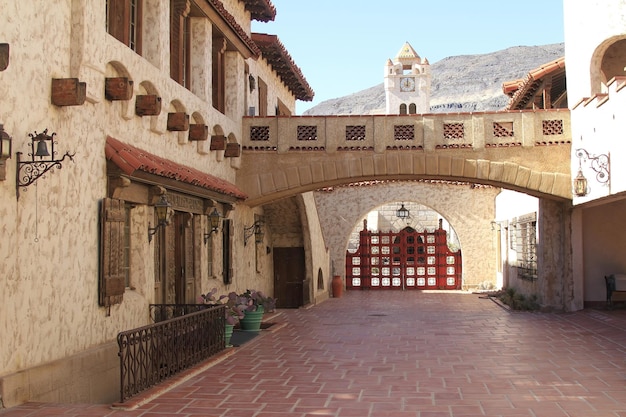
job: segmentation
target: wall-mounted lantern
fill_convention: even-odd
[[[606,154],[594,155],[590,155],[588,151],[582,148],[576,149],[575,154],[579,161],[578,173],[573,182],[573,191],[576,196],[583,197],[587,195],[589,191],[588,185],[588,181],[583,174],[582,169],[582,163],[589,161],[589,166],[596,174],[596,182],[603,184],[607,184],[610,179],[610,156]]]
[[[262,243],[264,235],[264,231],[262,230],[263,222],[257,219],[252,225],[248,227],[244,227],[244,246],[246,246],[247,242],[252,235],[256,236],[255,237],[255,243]]]
[[[209,218],[210,230],[208,233],[204,233],[204,243],[207,244],[211,234],[214,233],[218,232],[220,223],[221,216],[219,212],[218,212],[216,208],[214,208],[210,215],[207,217]]]
[[[6,132],[5,132],[2,124],[0,124],[0,180],[6,180],[6,160],[10,158],[12,153],[11,149],[12,145],[12,139],[10,135]]]
[[[56,154],[55,147],[56,142],[55,137],[56,133],[49,134],[47,128],[41,133],[30,133],[31,141],[30,145],[31,149],[29,153],[31,161],[21,161],[22,152],[16,152],[17,163],[16,176],[16,195],[19,200],[19,187],[26,187],[32,184],[38,179],[54,168],[61,169],[62,165],[61,163],[66,157],[73,161],[74,153],[66,152],[61,159],[55,159]]]
[[[403,220],[410,218],[410,211],[406,208],[405,207],[403,203],[402,203],[400,208],[396,211],[396,217],[397,217]]]
[[[170,211],[171,207],[171,203],[168,202],[165,194],[163,194],[158,202],[154,205],[157,218],[157,223],[155,227],[151,227],[150,222],[148,229],[148,239],[151,243],[152,238],[159,228],[164,226],[167,224]]]

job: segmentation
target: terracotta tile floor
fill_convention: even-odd
[[[626,416],[626,309],[609,311],[589,310],[573,313],[531,313],[509,312],[490,300],[475,294],[432,292],[349,292],[340,298],[329,300],[309,309],[285,310],[275,320],[286,324],[273,331],[268,331],[222,358],[215,364],[133,410],[114,410],[108,405],[28,404],[0,412],[1,417],[67,416],[76,417],[106,416],[161,417],[165,416],[214,417],[456,417],[466,416],[585,417]]]

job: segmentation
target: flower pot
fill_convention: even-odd
[[[335,275],[332,280],[332,294],[334,298],[339,298],[342,296],[343,288],[343,283],[340,275]]]
[[[248,331],[260,331],[261,323],[264,312],[264,308],[262,306],[258,306],[256,311],[244,311],[244,318],[240,319],[240,324],[241,330]]]
[[[234,325],[230,324],[226,324],[225,327],[225,343],[226,347],[230,347],[230,340],[232,336],[233,332]]]

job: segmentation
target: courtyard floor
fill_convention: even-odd
[[[191,376],[160,388],[158,395],[147,394],[130,402],[127,410],[112,409],[111,405],[27,404],[0,412],[0,417],[47,416],[84,417],[152,417],[175,416],[200,417],[441,417],[481,416],[548,417],[626,417],[626,310],[586,310],[574,313],[511,312],[484,296],[457,292],[425,292],[357,291],[306,309],[283,310],[273,319],[277,324],[241,347],[231,349],[211,366],[199,367]]]

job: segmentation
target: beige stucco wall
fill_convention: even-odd
[[[3,260],[0,271],[0,330],[0,408],[29,400],[46,400],[66,402],[109,401],[117,386],[111,383],[107,392],[75,382],[100,377],[100,372],[115,373],[119,366],[116,355],[100,353],[109,349],[118,332],[148,324],[148,304],[154,300],[154,245],[147,240],[148,225],[153,219],[153,207],[138,205],[131,212],[131,287],[126,290],[123,302],[108,309],[98,306],[99,246],[98,206],[101,199],[107,196],[105,141],[108,135],[159,156],[212,174],[234,184],[240,158],[224,158],[224,151],[210,151],[208,142],[189,143],[186,132],[167,131],[167,112],[183,111],[189,114],[192,122],[209,125],[209,134],[225,134],[229,141],[241,142],[241,119],[251,98],[245,84],[244,58],[230,52],[226,59],[229,92],[226,115],[214,110],[210,102],[211,72],[194,66],[194,77],[205,77],[189,91],[169,78],[169,2],[154,0],[145,1],[144,56],[139,56],[105,32],[105,2],[98,0],[76,0],[62,3],[39,0],[30,3],[11,1],[2,5],[3,23],[0,27],[0,41],[10,44],[10,64],[0,75],[0,122],[13,139],[13,151],[23,152],[22,158],[28,158],[29,132],[55,131],[59,156],[66,151],[75,152],[74,162],[64,161],[62,170],[53,170],[26,189],[20,189],[19,200],[15,191],[16,159],[7,160],[7,180],[0,183],[0,228],[4,238],[0,243]],[[263,250],[255,262],[254,245],[243,246],[243,227],[252,223],[255,213],[263,215],[262,208],[253,209],[238,203],[227,217],[233,220],[233,285],[223,286],[219,269],[210,276],[204,268],[201,272],[201,292],[217,287],[223,293],[254,288],[272,294],[271,261]],[[58,107],[51,104],[51,79],[75,77],[87,84],[87,102],[78,106]],[[248,60],[251,73],[262,74],[268,84],[269,96],[294,109],[294,99],[264,60]],[[132,100],[111,102],[104,98],[104,79],[124,75],[135,81]],[[161,115],[141,118],[133,113],[136,95],[149,92],[162,97]],[[225,0],[223,6],[238,18],[249,17],[241,1]],[[210,33],[210,22],[195,23],[195,33]],[[207,250],[200,245],[196,253],[202,266],[207,264]],[[193,51],[198,57],[210,50],[210,36],[206,45]],[[216,260],[221,256],[220,239],[214,234]],[[249,34],[250,21],[239,22]],[[101,367],[92,367],[95,360]]]
[[[462,286],[466,289],[475,288],[485,281],[495,283],[496,254],[494,241],[495,237],[490,223],[495,217],[495,197],[501,191],[497,188],[473,188],[469,184],[459,185],[448,183],[428,183],[410,182],[408,183],[386,183],[372,186],[352,187],[339,187],[330,192],[320,191],[315,193],[323,233],[330,250],[330,256],[333,267],[333,274],[338,274],[345,278],[345,253],[350,235],[354,227],[360,225],[368,212],[386,203],[401,201],[410,201],[425,205],[440,213],[450,224],[457,233],[461,247],[463,262]]]

